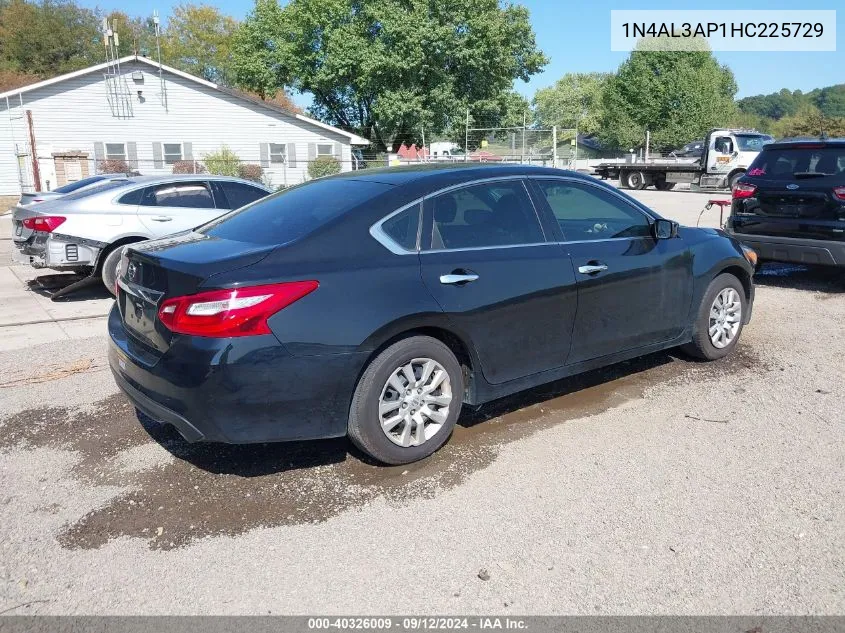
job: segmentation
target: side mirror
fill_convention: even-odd
[[[678,233],[678,223],[670,220],[662,219],[656,219],[652,226],[653,235],[655,239],[669,239],[677,237]]]

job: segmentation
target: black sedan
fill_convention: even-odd
[[[620,191],[573,172],[515,165],[375,169],[316,180],[259,201],[187,233],[126,248],[119,270],[117,301],[109,316],[110,362],[116,381],[142,413],[177,428],[186,439],[240,443],[348,436],[365,452],[387,464],[407,463],[430,455],[448,439],[464,404],[477,405],[543,383],[677,345],[705,360],[730,354],[752,312],[754,252],[717,230],[680,227]]]

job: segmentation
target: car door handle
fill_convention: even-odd
[[[168,216],[153,216],[152,215],[151,220],[158,222],[167,222],[172,220],[172,217]]]
[[[454,273],[441,275],[439,279],[441,284],[461,285],[478,280],[480,275],[473,273],[462,273],[452,272]]]
[[[601,264],[589,264],[578,267],[578,272],[582,274],[586,274],[590,275],[605,271],[608,269],[607,265]]]

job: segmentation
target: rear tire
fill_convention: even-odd
[[[743,321],[747,306],[745,290],[740,280],[732,274],[722,273],[712,280],[703,297],[692,326],[692,341],[680,348],[686,353],[694,357],[710,361],[725,357],[733,351],[739,340],[743,327]]]
[[[667,182],[664,180],[656,180],[654,184],[655,188],[660,191],[666,191],[671,190],[675,187],[676,183],[672,182]]]
[[[108,252],[101,267],[101,277],[104,284],[108,291],[113,295],[115,294],[114,286],[117,276],[117,269],[124,246],[121,245]]]
[[[738,172],[732,175],[729,180],[728,184],[731,191],[733,190],[739,179],[746,175],[744,171],[742,172]]]
[[[351,403],[348,426],[348,436],[359,449],[380,462],[392,465],[404,464],[420,460],[434,453],[448,440],[460,413],[463,393],[463,376],[460,365],[451,350],[439,340],[425,336],[414,336],[399,341],[388,347],[372,360],[359,380]],[[408,379],[409,370],[415,380]]]

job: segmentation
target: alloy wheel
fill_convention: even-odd
[[[742,314],[742,303],[738,292],[733,288],[728,287],[720,291],[715,298],[710,310],[709,321],[709,335],[712,345],[721,350],[731,344],[739,330]]]
[[[390,441],[402,447],[418,446],[429,440],[440,431],[448,417],[453,396],[451,382],[445,368],[435,360],[427,358],[416,358],[394,370],[383,387],[379,400],[379,420],[382,430]]]

